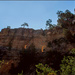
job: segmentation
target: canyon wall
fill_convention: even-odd
[[[52,40],[57,38],[64,37],[62,32],[64,31],[60,28],[57,29],[56,27],[54,30],[41,30],[43,29],[37,30],[31,29],[27,28],[29,29],[23,28],[17,28],[13,29],[7,28],[5,28],[1,30],[0,35],[0,46],[2,46],[9,47],[7,46],[11,45],[11,47],[16,49],[20,49],[24,48],[24,47],[26,44],[28,48],[32,43],[35,45],[36,49],[41,49],[42,46],[47,46],[48,41],[52,41]]]

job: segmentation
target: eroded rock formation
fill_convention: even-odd
[[[30,29],[20,28],[11,29],[7,28],[6,28],[2,29],[2,31],[0,33],[0,46],[4,46],[8,47],[10,44],[12,48],[22,49],[24,46],[25,45],[27,45],[28,48],[30,44],[33,43],[34,43],[34,44],[37,49],[41,49],[41,48],[44,44],[46,46],[47,45],[47,41],[52,40],[55,38],[63,37],[62,33],[62,29],[59,34],[57,31],[53,32],[52,30],[41,30],[43,29],[39,30]]]

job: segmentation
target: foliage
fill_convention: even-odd
[[[51,43],[51,41],[48,42],[47,47],[53,47],[54,49],[54,45],[55,45],[59,47],[62,43],[64,43],[68,44],[68,40],[62,37],[58,39],[54,39]]]
[[[71,32],[67,29],[64,28],[63,30],[63,34],[66,36],[72,36]]]
[[[66,39],[70,42],[75,42],[74,36],[72,34],[69,30],[64,28],[63,31],[63,33]]]
[[[1,66],[4,62],[4,60],[3,60],[1,61],[0,62],[0,69],[1,67]]]
[[[53,69],[47,66],[47,64],[44,65],[41,63],[38,64],[38,65],[35,65],[38,68],[36,69],[37,75],[53,75],[53,74],[56,75],[57,71],[55,71]],[[41,73],[40,71],[42,71]],[[38,69],[40,69],[38,70]],[[39,71],[39,70],[41,70]]]
[[[23,71],[22,69],[22,73],[18,73],[18,75],[23,75]]]
[[[12,27],[8,26],[6,27],[10,29]]]
[[[60,65],[61,67],[61,75],[74,75],[75,73],[75,57],[69,56],[65,57],[64,57],[62,61],[62,64]]]
[[[46,26],[50,29],[54,27],[51,23],[53,21],[50,19],[46,21]]]
[[[26,27],[25,26],[29,27],[27,26],[29,26],[28,23],[25,23],[20,26]]]
[[[8,64],[8,62],[6,63],[5,62],[3,59],[1,62],[0,60],[0,69],[3,63],[4,64]]]
[[[70,52],[75,55],[75,48],[73,48]]]
[[[64,28],[68,28],[69,25],[71,25],[74,18],[74,14],[73,14],[68,10],[64,11],[66,12],[60,11],[57,12],[58,18],[57,23],[58,21],[58,26],[60,26]]]
[[[62,63],[60,66],[61,68],[60,67],[61,71],[60,74],[63,75],[75,75],[75,53],[75,49],[73,49],[72,48],[71,53],[74,54],[74,56],[68,56],[63,58]]]
[[[48,67],[49,64],[48,65],[47,64],[43,65],[42,63],[39,63],[38,65],[35,65],[36,66],[36,72],[37,72],[37,75],[75,75],[75,48],[70,51],[71,54],[73,54],[74,56],[71,55],[70,56],[64,56],[63,60],[61,61],[61,64],[60,64],[60,70],[58,70],[56,71],[56,70],[54,71],[54,70],[53,71],[51,67]],[[51,58],[51,55],[50,55]],[[55,61],[55,62],[57,62]],[[47,58],[48,59],[48,58]],[[57,64],[57,63],[56,64]]]

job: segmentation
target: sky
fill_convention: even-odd
[[[57,20],[58,18],[57,14],[56,14],[59,9],[59,11],[63,11],[63,12],[68,9],[69,10],[73,13],[74,13],[75,3],[75,1],[0,1],[0,32],[1,30],[1,29],[6,28],[8,27],[6,26],[10,26],[12,28],[17,28],[21,27],[21,26],[24,22],[28,23],[29,27],[25,27],[28,28],[32,28],[36,30],[37,29],[42,29],[40,28],[45,29],[46,27],[46,22],[48,19],[52,19],[52,24],[57,24]]]

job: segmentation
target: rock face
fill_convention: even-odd
[[[39,30],[30,29],[22,28],[17,28],[13,29],[7,28],[5,28],[1,30],[0,35],[0,46],[10,47],[8,46],[11,45],[11,47],[17,49],[15,48],[20,49],[24,48],[24,47],[26,44],[28,48],[29,47],[31,43],[35,43],[34,44],[36,48],[37,49],[41,49],[42,46],[47,46],[47,41],[54,40],[52,39],[63,37],[62,30],[60,27],[59,30],[61,32],[57,33],[59,32],[55,30],[56,31],[52,30],[41,30],[43,29]]]
[[[39,51],[40,54],[40,56],[42,52],[40,52],[42,50],[42,46],[43,48],[45,47],[47,52],[48,48],[50,50],[58,50],[64,53],[68,51],[65,50],[71,50],[69,49],[75,48],[75,43],[68,43],[66,39],[64,37],[63,33],[63,29],[59,27],[56,27],[50,30],[41,30],[43,29],[39,30],[29,29],[21,28],[17,28],[13,29],[7,28],[2,29],[0,33],[0,52],[1,50],[0,58],[1,60],[5,60],[5,62],[2,66],[1,64],[2,68],[0,68],[0,71],[1,75],[2,75],[4,74],[2,73],[6,73],[3,75],[7,75],[9,74],[5,74],[8,73],[10,69],[12,64],[14,64],[15,68],[18,64],[16,63],[19,63],[20,59],[20,52],[25,46],[26,44],[28,48],[32,43],[34,44],[37,51]],[[75,34],[75,27],[71,27],[70,29],[72,30],[70,30],[73,34],[74,36]],[[12,48],[11,51],[7,49],[10,47]],[[4,64],[7,62],[8,62],[8,64]],[[49,43],[49,47],[48,45]],[[6,71],[5,69],[6,67]]]

